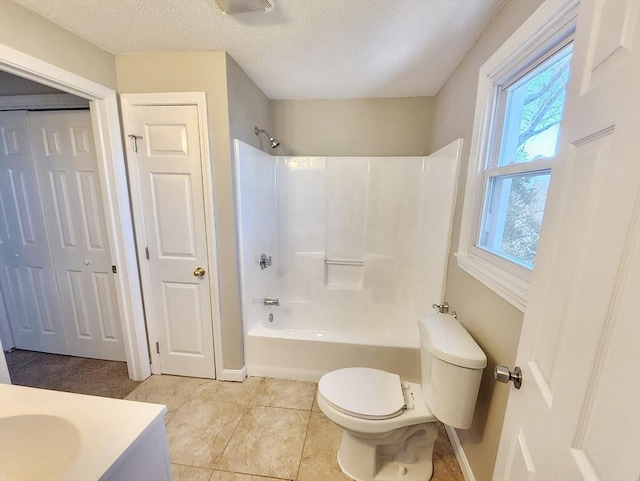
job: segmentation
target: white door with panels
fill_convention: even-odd
[[[522,368],[523,388],[511,390],[494,474],[494,480],[596,480],[637,481],[640,477],[640,386],[638,374],[640,363],[640,223],[639,219],[640,173],[640,1],[624,0],[602,2],[584,1],[580,4],[565,114],[558,155],[553,173],[536,262],[516,363]]]
[[[145,242],[139,248],[142,264],[145,305],[150,334],[151,349],[156,350],[160,373],[210,378],[215,378],[211,285],[212,280],[207,245],[207,229],[213,233],[213,225],[208,225],[205,210],[203,166],[205,159],[202,135],[206,135],[199,116],[199,105],[127,105],[126,95],[123,95],[123,112],[133,193],[139,197],[140,212],[134,207],[139,242]]]
[[[0,290],[3,295],[15,347],[21,349],[62,354],[69,354],[52,259],[50,252],[40,198],[37,187],[37,179],[32,151],[27,113],[22,111],[0,113],[0,213]]]
[[[3,272],[0,280],[16,348],[102,359],[124,361],[125,355],[108,242],[90,113],[85,111],[22,112],[1,112],[2,152],[0,156],[0,234]]]
[[[30,112],[28,116],[36,168],[51,251],[60,293],[70,353],[76,356],[125,361],[125,353],[112,269],[95,147],[94,146],[90,112],[84,111]]]

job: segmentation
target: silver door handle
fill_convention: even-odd
[[[498,381],[498,382],[507,383],[511,381],[513,382],[516,389],[520,389],[522,385],[522,371],[517,365],[512,373],[508,367],[501,365],[494,367],[494,379]]]
[[[269,306],[280,306],[279,299],[273,299],[265,298],[264,301],[264,305]]]
[[[262,254],[259,261],[260,268],[263,270],[272,265],[272,260],[271,256],[266,257],[266,254]]]

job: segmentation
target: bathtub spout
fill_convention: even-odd
[[[269,306],[280,306],[279,299],[273,299],[265,298],[264,301],[264,305]]]

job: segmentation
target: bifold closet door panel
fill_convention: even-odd
[[[89,111],[59,111],[55,112],[30,112],[28,116],[39,187],[63,312],[70,353],[77,356],[125,361],[125,354],[112,270],[96,154]]]
[[[16,348],[60,354],[69,354],[52,259],[49,247],[42,206],[38,189],[26,111],[0,112],[0,289],[4,297],[10,327]]]

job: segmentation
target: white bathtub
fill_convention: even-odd
[[[242,315],[246,366],[249,375],[316,381],[328,371],[343,367],[367,366],[394,372],[411,381],[420,381],[418,313],[430,312],[432,304],[443,302],[462,138],[427,157],[274,157],[236,140],[234,146]],[[269,269],[258,263],[262,254],[273,259]],[[279,298],[279,307],[266,307],[263,301]],[[273,323],[268,322],[269,313],[274,315]]]
[[[288,325],[304,325],[304,322],[292,320],[277,313],[276,321],[270,323],[266,321],[253,327],[246,337],[245,352],[248,374],[252,376],[262,376],[307,381],[318,381],[321,376],[327,372],[344,367],[365,366],[397,373],[404,379],[414,382],[420,382],[420,364],[419,333],[415,316],[415,322],[398,324],[404,327],[396,332],[384,331],[348,331],[342,332],[292,328]]]

